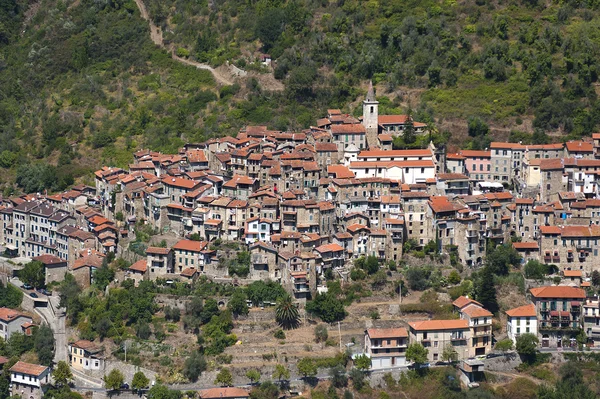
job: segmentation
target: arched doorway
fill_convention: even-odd
[[[544,334],[542,337],[542,347],[545,348],[549,347],[549,336],[548,334]]]

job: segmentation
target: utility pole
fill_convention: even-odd
[[[401,313],[402,295],[402,280],[399,280],[399,284],[398,282],[399,288],[399,314],[401,317]]]
[[[338,320],[338,328],[339,338],[339,342],[340,352],[342,352],[342,347],[341,334],[341,330],[340,323]]]

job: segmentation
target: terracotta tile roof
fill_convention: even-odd
[[[514,249],[519,250],[539,250],[539,246],[537,242],[515,242],[512,244]]]
[[[552,159],[543,159],[540,163],[540,170],[559,170],[564,168],[564,160],[560,158],[556,158]]]
[[[446,158],[450,160],[450,159],[457,160],[464,160],[465,158],[465,157],[457,153],[449,153],[451,154],[447,154]]]
[[[353,224],[349,226],[348,225],[347,230],[353,233],[363,229],[369,230],[369,229],[366,225],[358,224]]]
[[[103,262],[104,256],[100,256],[99,254],[94,253],[83,257],[74,261],[72,269],[75,270],[85,267],[93,267],[100,268]]]
[[[506,149],[510,149],[514,150],[519,149],[523,149],[527,148],[524,145],[516,143],[498,142],[493,142],[490,144],[490,148]]]
[[[167,255],[171,252],[171,249],[169,248],[156,247],[150,246],[151,247],[147,247],[146,252],[148,254]]]
[[[147,270],[147,261],[144,259],[143,259],[136,262],[129,267],[129,270],[138,272],[145,273]]]
[[[39,376],[44,373],[47,369],[47,367],[41,365],[35,364],[26,363],[26,362],[19,361],[9,369],[12,372],[30,375]]]
[[[472,150],[460,150],[459,154],[467,158],[491,158],[491,150],[486,151]]]
[[[355,123],[357,124],[345,124],[333,125],[331,126],[331,130],[332,134],[365,134],[366,132],[365,127],[361,124],[359,123]]]
[[[70,346],[89,351],[93,351],[98,349],[97,345],[94,343],[88,340],[78,340],[78,341],[71,343]]]
[[[329,174],[333,174],[335,179],[340,179],[355,178],[355,173],[351,171],[350,170],[349,168],[343,165],[329,165],[327,168],[327,173]]]
[[[536,317],[536,312],[535,305],[533,304],[529,304],[527,305],[515,308],[508,310],[505,312],[508,316],[513,317]]]
[[[320,253],[335,252],[343,251],[345,249],[344,248],[337,244],[333,243],[332,244],[328,244],[319,246],[315,250]]]
[[[201,183],[195,181],[183,178],[178,177],[164,176],[161,180],[163,184],[176,187],[190,190],[193,189]]]
[[[18,318],[20,316],[25,316],[24,314],[18,311],[9,308],[3,307],[4,308],[0,308],[0,320],[4,321],[5,322],[9,322],[14,319]]]
[[[317,152],[337,152],[337,145],[334,143],[326,143],[319,142],[315,143],[315,148]]]
[[[458,173],[439,173],[437,176],[439,181],[440,180],[467,180],[469,179],[466,175]]]
[[[533,296],[537,298],[578,298],[585,299],[586,295],[585,290],[580,288],[564,286],[546,286],[544,287],[531,288],[530,291]]]
[[[534,199],[530,198],[517,198],[516,200],[515,198],[515,203],[521,205],[533,205],[534,201]]]
[[[544,235],[557,235],[561,234],[561,230],[560,227],[556,226],[539,226],[540,230],[540,233]]]
[[[232,387],[225,387],[223,388],[213,388],[199,391],[199,395],[201,399],[222,399],[239,398],[243,397],[246,398],[250,396],[248,391],[240,388]]]
[[[194,276],[194,275],[199,272],[194,268],[185,268],[180,274],[181,276],[190,278]]]
[[[580,270],[564,270],[563,272],[563,276],[566,277],[582,277],[582,271]]]
[[[444,330],[469,329],[468,321],[463,319],[464,320],[431,320],[412,322],[408,322],[411,328],[417,331]]]
[[[480,306],[484,306],[482,304],[475,300],[464,296],[459,296],[453,303],[453,305],[460,309],[470,304],[475,304]]]
[[[374,339],[389,338],[404,337],[408,337],[408,333],[406,329],[401,327],[399,328],[373,328],[367,329],[367,333],[370,338]]]
[[[42,255],[37,257],[34,257],[33,260],[38,261],[42,263],[47,266],[62,263],[66,263],[66,261],[56,256],[48,254],[47,254]]]
[[[394,158],[427,157],[432,157],[432,152],[428,149],[420,149],[398,150],[378,150],[368,150],[362,151],[358,154],[358,158],[370,158],[377,157]]]
[[[581,141],[570,141],[566,143],[565,144],[566,148],[568,152],[589,152],[589,153],[593,152],[593,147],[592,143]]]
[[[204,241],[196,241],[183,239],[176,243],[174,247],[172,248],[175,250],[182,250],[195,252],[199,252],[203,250],[208,244],[208,242]]]
[[[476,304],[471,304],[461,309],[461,312],[467,315],[471,318],[485,317],[489,317],[493,316],[491,312],[490,312],[486,309]]]

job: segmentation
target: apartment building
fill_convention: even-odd
[[[146,257],[148,276],[150,280],[152,280],[174,273],[174,253],[173,249],[169,248],[153,247],[151,246],[146,248]]]
[[[542,347],[560,348],[563,347],[575,347],[577,344],[575,338],[581,328],[582,316],[582,307],[587,295],[584,290],[580,288],[564,286],[545,286],[530,289],[531,298],[536,310],[538,322],[538,336],[540,336],[540,342]]]
[[[492,347],[492,313],[485,309],[477,303],[471,303],[460,310],[460,318],[467,321],[470,329],[470,334],[469,357],[480,356],[485,355],[491,351]]]
[[[457,360],[463,360],[469,358],[472,351],[470,326],[468,320],[460,319],[462,320],[433,320],[409,322],[409,341],[412,343],[419,343],[425,347],[428,351],[428,358],[429,362],[434,363],[442,360],[442,355],[446,347],[453,348],[457,355]]]
[[[208,241],[195,241],[184,239],[179,241],[173,246],[174,258],[174,270],[176,273],[180,273],[187,268],[193,268],[203,272],[206,261],[203,252],[208,246]]]
[[[506,327],[508,338],[512,340],[515,345],[517,339],[521,334],[530,333],[536,336],[538,335],[538,324],[536,312],[536,308],[534,304],[525,305],[505,311],[507,318],[507,325]]]
[[[365,331],[364,353],[371,358],[371,370],[398,367],[402,367],[407,365],[406,356],[406,351],[408,344],[408,331],[404,328],[370,328]]]

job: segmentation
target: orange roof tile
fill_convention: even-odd
[[[531,304],[515,308],[508,310],[505,312],[508,316],[513,317],[536,317],[536,312],[535,305]]]
[[[580,270],[564,270],[563,272],[563,276],[566,277],[582,277],[582,271]]]
[[[195,252],[199,252],[203,250],[208,244],[208,242],[204,241],[196,241],[183,239],[176,243],[174,247],[172,248],[175,250],[182,250]]]
[[[224,387],[222,388],[215,388],[207,389],[199,391],[199,395],[201,399],[223,399],[242,398],[246,398],[250,396],[248,391],[240,388],[232,387]]]
[[[489,317],[493,316],[491,312],[490,312],[486,309],[476,304],[471,304],[461,309],[461,312],[467,315],[471,318],[485,317]]]
[[[144,259],[143,259],[136,262],[129,267],[129,270],[138,272],[145,273],[147,270],[147,261]]]
[[[468,321],[463,319],[464,320],[431,320],[412,322],[408,322],[411,328],[417,331],[442,330],[446,330],[469,329]]]
[[[479,306],[483,306],[482,304],[475,300],[464,296],[459,296],[453,303],[453,305],[460,309],[461,309],[466,306],[473,303],[479,305]]]
[[[380,339],[385,338],[408,337],[408,331],[404,328],[400,327],[398,328],[373,328],[367,329],[367,333],[370,338]]]
[[[333,174],[335,179],[342,179],[355,178],[355,173],[351,171],[350,170],[349,168],[343,165],[329,165],[327,168],[327,173],[329,174]]]
[[[9,369],[12,372],[30,375],[39,376],[44,373],[48,368],[45,366],[19,361]]]
[[[517,250],[539,250],[539,246],[537,242],[515,242],[511,245]]]
[[[530,291],[533,296],[537,298],[579,298],[584,299],[586,298],[586,294],[584,290],[580,288],[564,286],[547,286],[543,287],[531,288]]]
[[[344,248],[337,244],[333,243],[332,244],[328,244],[317,247],[315,250],[320,253],[335,252],[342,251],[345,249]]]

